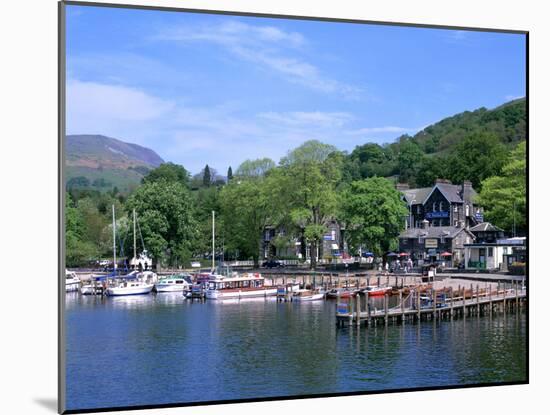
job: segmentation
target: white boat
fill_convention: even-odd
[[[190,274],[176,274],[161,278],[155,283],[155,291],[160,293],[161,292],[186,292],[190,290],[191,286],[190,281]]]
[[[78,291],[81,282],[74,271],[70,271],[66,270],[65,273],[66,277],[65,282],[65,291],[67,292],[71,292]]]
[[[314,301],[323,300],[325,297],[325,292],[308,290],[306,289],[301,289],[303,290],[299,290],[293,294],[292,301],[296,301],[300,302],[307,301]]]
[[[80,293],[83,295],[95,295],[102,294],[106,288],[107,282],[107,276],[92,276],[90,281],[80,287]]]
[[[145,294],[150,294],[154,287],[154,283],[146,282],[139,279],[134,275],[129,274],[129,275],[115,279],[115,282],[110,285],[106,290],[106,295],[113,296],[134,295]]]
[[[213,276],[208,282],[206,293],[206,298],[210,299],[245,298],[275,296],[277,293],[277,286],[264,286],[264,278],[259,274],[245,274],[240,276],[225,277],[218,275]]]

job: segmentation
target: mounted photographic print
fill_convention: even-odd
[[[528,383],[528,282],[527,153],[528,147],[527,32],[129,6],[61,2],[60,7],[60,413],[237,402]]]

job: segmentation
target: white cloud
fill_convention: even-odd
[[[409,128],[394,126],[385,126],[381,127],[372,127],[362,128],[355,130],[347,131],[347,134],[354,135],[365,135],[379,133],[391,133],[400,134],[410,132],[419,131],[419,128]]]
[[[213,43],[224,47],[227,51],[243,60],[254,63],[263,68],[276,72],[289,82],[300,84],[310,89],[326,93],[334,93],[348,98],[357,99],[362,92],[360,88],[344,83],[323,74],[319,68],[300,57],[291,56],[295,49],[299,49],[307,43],[306,39],[298,32],[288,32],[272,26],[258,26],[250,25],[239,22],[228,22],[219,26],[179,27],[167,29],[152,38],[158,41],[174,41],[182,43],[187,43],[200,41]]]
[[[82,117],[91,119],[98,118],[103,120],[108,119],[124,121],[142,121],[155,119],[173,109],[175,104],[171,102],[150,95],[138,89],[123,86],[104,84],[93,82],[84,82],[77,80],[68,80],[67,85],[67,104],[68,122],[74,123]]]
[[[319,112],[321,111],[303,112],[298,111],[296,112],[266,112],[258,114],[258,117],[278,124],[282,124],[288,126],[300,126],[332,128],[341,127],[354,118],[351,114],[344,112]]]

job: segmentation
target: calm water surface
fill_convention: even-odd
[[[391,389],[526,380],[526,320],[524,314],[466,319],[436,323],[431,322],[371,328],[335,328],[335,302],[278,303],[273,299],[255,299],[201,303],[185,300],[181,295],[166,293],[156,295],[110,298],[97,298],[67,293],[66,329],[67,337],[67,408],[72,409],[204,401]]]

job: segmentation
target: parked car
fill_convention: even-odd
[[[262,267],[267,268],[284,268],[284,263],[280,261],[275,259],[270,259],[272,260],[265,261],[262,265]]]

